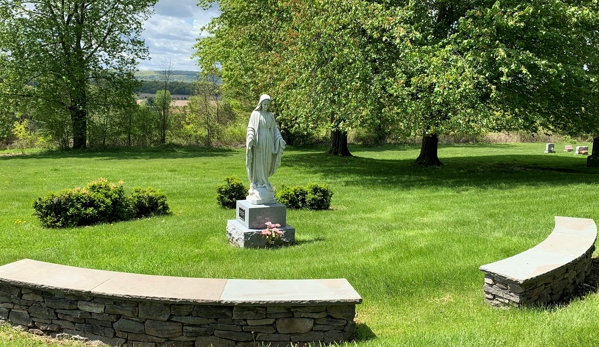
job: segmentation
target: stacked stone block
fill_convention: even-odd
[[[584,279],[590,274],[591,268],[591,258],[595,247],[591,247],[584,255],[567,264],[563,265],[536,277],[530,278],[524,281],[516,281],[491,272],[486,272],[483,290],[487,302],[493,306],[504,307],[537,306],[555,302],[572,293],[577,286],[584,282]]]
[[[60,338],[78,336],[84,339],[97,340],[113,346],[133,347],[236,346],[301,346],[312,342],[321,343],[336,343],[351,340],[355,332],[355,303],[323,306],[234,306],[152,301],[139,301],[114,297],[97,297],[21,287],[0,282],[0,318],[35,334]]]

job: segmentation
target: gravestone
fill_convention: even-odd
[[[578,146],[577,145],[575,154],[578,155],[588,155],[588,146]]]
[[[574,150],[572,146],[570,145],[565,145],[565,147],[564,151],[567,152],[572,152]]]
[[[546,146],[546,151],[545,149],[544,153],[555,153],[554,143],[547,143]]]

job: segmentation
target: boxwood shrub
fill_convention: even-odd
[[[304,208],[314,210],[322,210],[329,209],[333,193],[327,185],[311,183],[306,186],[283,186],[281,190],[277,194],[277,200],[291,209],[300,209]]]
[[[102,178],[89,183],[83,188],[68,189],[58,193],[51,193],[36,200],[33,205],[34,209],[34,215],[38,217],[43,227],[50,228],[62,228],[91,225],[101,223],[109,223],[150,216],[171,214],[166,200],[166,196],[161,192],[153,188],[136,188],[131,196],[126,196],[122,182],[116,184],[110,182]]]
[[[248,193],[248,189],[244,186],[242,181],[237,177],[231,176],[224,179],[225,183],[217,186],[217,203],[222,207],[231,209],[236,208],[236,201],[245,199]]]

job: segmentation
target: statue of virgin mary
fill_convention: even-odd
[[[276,123],[273,113],[268,111],[271,101],[270,96],[265,94],[260,97],[258,105],[251,114],[247,130],[246,143],[246,167],[248,176],[250,183],[250,188],[246,200],[252,205],[277,203],[276,199],[274,195],[274,190],[269,181],[268,178],[273,175],[281,163],[281,156],[286,144],[281,135]]]

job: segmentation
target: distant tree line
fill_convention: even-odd
[[[171,95],[193,95],[195,92],[195,83],[176,81],[171,81],[168,85],[168,90]],[[141,93],[155,94],[159,90],[163,90],[164,82],[157,80],[148,81],[143,79],[140,86],[136,90],[136,92]]]
[[[347,147],[349,131],[374,145],[404,139],[422,139],[422,150],[417,162],[424,165],[441,165],[437,154],[438,140],[448,136],[480,137],[490,132],[549,132],[573,136],[593,133],[599,145],[599,2],[591,0],[573,2],[520,0],[427,1],[423,2],[354,0],[339,2],[319,2],[236,0],[198,1],[204,8],[216,4],[223,15],[212,20],[205,29],[211,34],[199,39],[195,47],[202,75],[184,81],[169,67],[158,73],[136,71],[137,61],[148,57],[148,51],[139,35],[157,0],[106,0],[101,2],[38,0],[31,2],[0,0],[0,113],[0,144],[21,143],[23,147],[45,142],[54,147],[71,148],[160,145],[168,143],[213,146],[243,142],[248,116],[262,92],[272,96],[279,127],[289,145],[299,145],[330,137],[330,154],[351,155]],[[169,96],[173,94],[193,95],[187,108],[170,108]],[[136,104],[135,91],[157,94],[140,106]]]

